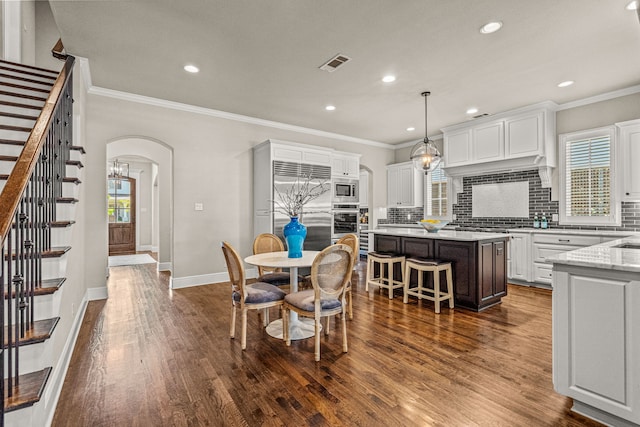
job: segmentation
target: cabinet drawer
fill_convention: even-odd
[[[544,262],[548,257],[580,248],[580,246],[571,246],[544,244],[533,244],[533,251],[534,261],[539,262]]]
[[[569,245],[581,247],[595,245],[601,243],[601,238],[598,236],[585,236],[573,235],[551,234],[544,234],[534,234],[533,241],[535,243],[541,243],[561,245]]]
[[[540,263],[536,262],[534,265],[534,281],[539,283],[552,284],[552,264]]]

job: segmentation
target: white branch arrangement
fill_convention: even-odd
[[[274,210],[290,217],[296,217],[302,213],[304,205],[320,196],[330,190],[330,184],[324,181],[319,183],[312,183],[310,176],[305,176],[302,182],[299,177],[295,183],[285,191],[280,191],[274,186],[275,192],[279,200],[274,200]]]

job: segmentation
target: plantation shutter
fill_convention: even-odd
[[[571,141],[567,141],[565,148],[566,159],[565,180],[565,207],[566,217],[603,217],[611,215],[611,140],[610,135]]]

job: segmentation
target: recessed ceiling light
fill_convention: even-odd
[[[634,0],[632,1],[626,5],[626,9],[629,10],[636,10],[640,7],[640,3],[638,0]]]
[[[328,111],[333,111],[337,108],[336,107],[332,105],[328,105],[324,108]]]
[[[473,107],[466,110],[466,114],[474,114],[478,112],[478,109],[474,107]]]
[[[573,85],[574,83],[574,81],[568,80],[569,81],[564,81],[558,84],[557,86],[561,88],[567,87]]]
[[[497,31],[501,28],[503,24],[499,21],[494,21],[496,22],[490,22],[486,24],[481,27],[480,32],[483,34],[488,34],[493,33]]]
[[[415,130],[415,127],[408,127],[406,130],[410,132]]]
[[[388,76],[384,76],[382,80],[383,82],[388,83],[394,82],[396,79],[396,77],[392,75],[386,75]]]
[[[197,73],[199,72],[199,68],[197,66],[190,64],[188,64],[184,66],[184,70],[190,73]]]

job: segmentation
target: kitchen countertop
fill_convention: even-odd
[[[553,234],[592,235],[616,237],[622,238],[632,236],[640,236],[640,233],[631,231],[600,230],[570,229],[550,228],[546,229],[534,228],[508,228],[508,232],[513,233],[548,233]]]
[[[442,240],[473,241],[480,241],[498,239],[504,239],[508,238],[508,234],[504,233],[476,232],[448,230],[443,229],[436,233],[430,233],[421,228],[405,227],[400,227],[382,228],[383,227],[370,230],[368,230],[368,233],[373,234],[378,234],[398,236],[423,238],[427,239]]]
[[[630,243],[640,246],[640,236],[634,236],[615,240],[555,255],[546,259],[547,261],[556,264],[604,269],[631,272],[640,272],[640,249],[624,248],[615,247],[625,243]]]

